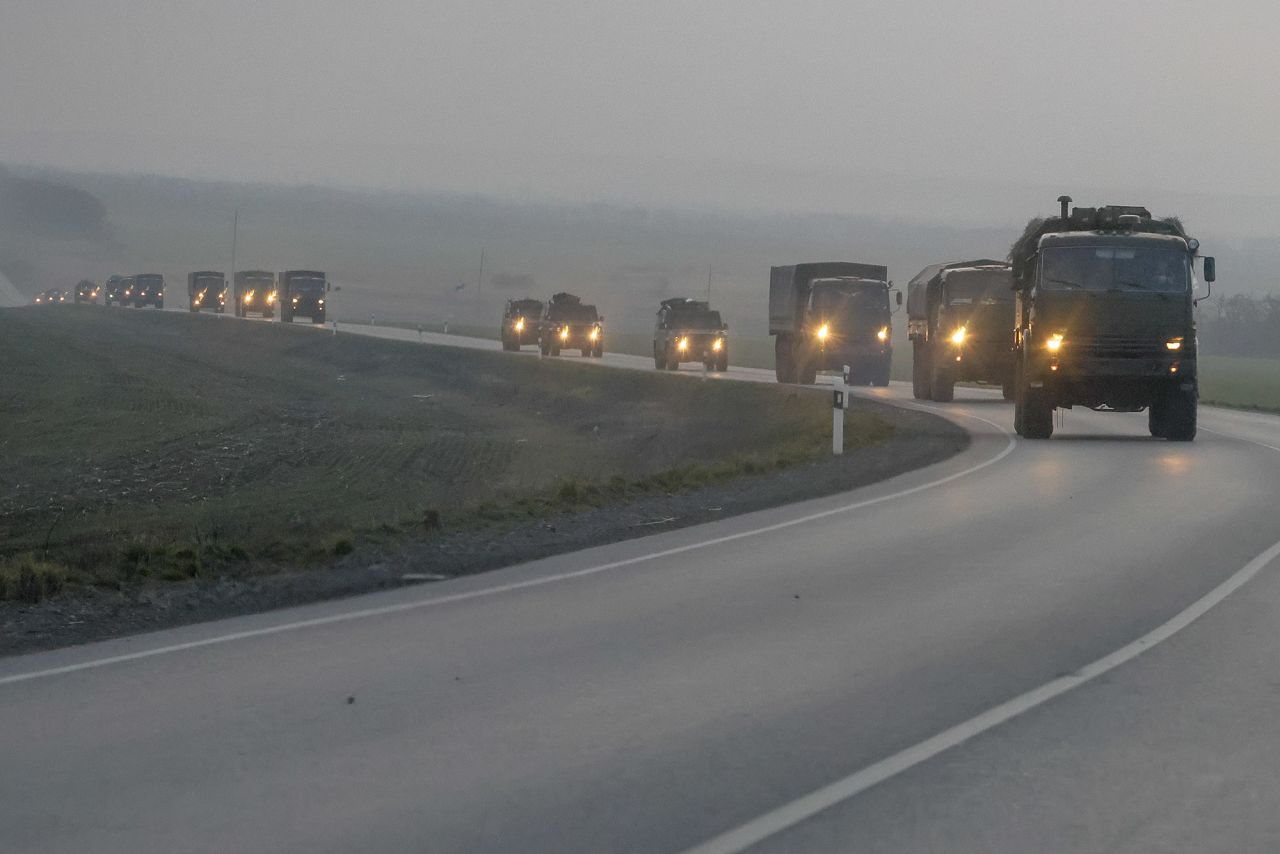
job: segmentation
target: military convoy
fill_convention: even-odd
[[[188,273],[188,289],[189,311],[194,313],[204,309],[212,309],[219,313],[224,313],[227,293],[227,284],[225,274],[215,271],[200,271]]]
[[[135,308],[141,308],[149,305],[159,309],[164,309],[165,285],[163,275],[159,274],[145,273],[131,277],[133,281],[131,291],[132,303]]]
[[[580,297],[563,291],[552,296],[545,306],[539,329],[539,343],[542,356],[559,356],[563,349],[578,349],[583,357],[602,357],[604,352],[604,341],[603,318],[599,315],[595,306],[582,303]]]
[[[924,269],[908,283],[907,295],[908,335],[913,351],[912,384],[915,399],[947,402],[953,400],[956,381],[1000,385],[1005,399],[1013,399],[1013,369],[1012,330],[1014,326],[1014,297],[1011,265],[1002,261],[978,260],[934,265]]]
[[[120,306],[124,303],[126,286],[124,277],[120,275],[110,275],[103,286],[104,305],[110,306],[113,302]]]
[[[660,370],[677,370],[682,363],[692,362],[703,364],[706,369],[721,372],[727,370],[728,360],[727,326],[723,321],[719,312],[711,309],[709,303],[688,298],[674,298],[661,301],[656,318],[653,342],[654,366]]]
[[[523,345],[540,343],[540,326],[544,305],[540,300],[528,298],[506,300],[500,332],[503,349],[507,351],[519,351]]]
[[[778,382],[813,384],[819,371],[841,371],[848,365],[850,382],[888,386],[892,356],[890,291],[892,286],[884,266],[850,262],[819,262],[771,268],[769,299],[769,333],[775,337],[775,371]],[[897,292],[897,303],[901,305],[901,293]]]
[[[1016,321],[1012,345],[1015,362],[1015,429],[1019,435],[1036,440],[1052,436],[1054,410],[1078,405],[1097,410],[1131,412],[1147,409],[1150,435],[1175,441],[1190,441],[1196,436],[1198,400],[1197,343],[1194,316],[1198,241],[1187,235],[1178,219],[1155,219],[1146,208],[1131,205],[1069,209],[1070,196],[1061,196],[1059,216],[1032,220],[1011,251]],[[1211,284],[1216,278],[1215,259],[1202,257],[1203,281]]]

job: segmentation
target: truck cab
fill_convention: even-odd
[[[1016,282],[1015,379],[1015,428],[1024,438],[1045,439],[1053,434],[1053,410],[1078,405],[1101,411],[1148,412],[1149,433],[1154,437],[1177,441],[1193,441],[1197,430],[1198,388],[1197,344],[1195,324],[1196,261],[1201,259],[1206,283],[1216,278],[1214,258],[1198,258],[1199,242],[1187,236],[1178,220],[1157,220],[1142,206],[1115,206],[1067,209],[1071,198],[1063,196],[1060,217],[1032,222],[1012,252]]]
[[[655,367],[660,370],[678,370],[680,364],[687,362],[701,363],[709,370],[720,372],[727,370],[728,358],[727,325],[723,321],[719,312],[711,309],[708,302],[684,298],[673,298],[661,302],[656,318],[653,345]]]
[[[541,353],[545,356],[558,356],[563,349],[578,349],[583,357],[603,357],[603,318],[598,313],[595,305],[585,304],[575,295],[561,292],[554,295],[546,305],[542,321],[539,327],[539,340]]]
[[[150,305],[160,309],[164,309],[165,282],[162,274],[137,274],[133,279],[132,296],[133,306],[139,308]]]
[[[913,393],[916,398],[946,402],[954,398],[954,384],[959,381],[999,385],[1006,399],[1012,399],[1014,366],[1012,340],[1015,301],[1012,270],[1008,263],[988,259],[928,266],[909,282],[907,302],[909,335],[913,348]]]
[[[189,311],[194,313],[204,309],[213,309],[219,313],[224,313],[227,293],[227,282],[224,274],[216,271],[199,271],[188,274]]]
[[[525,344],[538,344],[539,340],[538,328],[545,305],[538,299],[525,298],[508,300],[505,305],[500,333],[503,349],[507,351],[517,351]]]
[[[276,279],[274,272],[258,270],[237,271],[234,276],[235,285],[233,298],[235,306],[235,317],[246,317],[253,313],[269,319],[274,317],[277,301]]]
[[[324,324],[326,317],[326,298],[329,288],[325,273],[317,271],[303,270],[282,271],[278,277],[278,298],[280,306],[280,318],[282,322],[291,322],[294,316],[299,315],[309,317],[315,324]]]
[[[95,282],[88,280],[82,280],[75,286],[74,297],[74,303],[91,303],[96,304],[99,293],[99,288]]]
[[[126,288],[125,277],[118,275],[110,275],[104,284],[102,289],[105,305],[109,306],[114,302],[119,305],[125,303],[125,292]]]

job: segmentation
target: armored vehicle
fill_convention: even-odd
[[[685,298],[673,298],[662,301],[656,319],[653,344],[655,367],[660,370],[677,370],[682,362],[702,363],[707,369],[722,372],[727,369],[728,359],[727,327],[718,311],[712,310],[708,302]]]
[[[525,344],[539,344],[539,326],[545,305],[539,300],[526,298],[508,300],[505,305],[500,334],[503,347],[505,351],[517,351]]]
[[[583,304],[578,296],[562,292],[554,295],[546,305],[539,329],[539,341],[541,353],[545,356],[558,356],[563,349],[579,349],[582,356],[602,357],[604,352],[603,329],[603,319],[594,305]]]

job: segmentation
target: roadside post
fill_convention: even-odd
[[[836,385],[833,391],[833,420],[832,443],[833,455],[839,455],[843,454],[844,438],[844,413],[846,402],[847,388],[842,379]]]

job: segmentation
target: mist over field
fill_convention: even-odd
[[[659,299],[706,293],[709,269],[712,297],[739,334],[764,335],[768,266],[813,259],[846,259],[888,264],[893,280],[902,285],[924,265],[938,261],[1004,256],[1026,217],[1053,209],[1052,191],[1023,187],[1026,205],[980,223],[943,217],[923,198],[916,216],[886,216],[870,206],[865,214],[732,212],[601,203],[569,203],[441,193],[373,191],[188,180],[157,176],[84,173],[12,165],[0,174],[0,270],[26,293],[117,273],[163,272],[177,305],[189,270],[231,268],[233,213],[239,209],[236,267],[278,270],[297,267],[324,269],[342,290],[333,299],[338,319],[494,325],[504,299],[567,290],[596,302],[614,329],[647,329]],[[1224,289],[1263,294],[1276,288],[1273,271],[1280,268],[1280,240],[1241,235],[1230,221],[1230,200],[1215,200],[1218,233],[1200,226],[1206,219],[1197,208],[1178,207],[1191,229],[1220,260]]]

